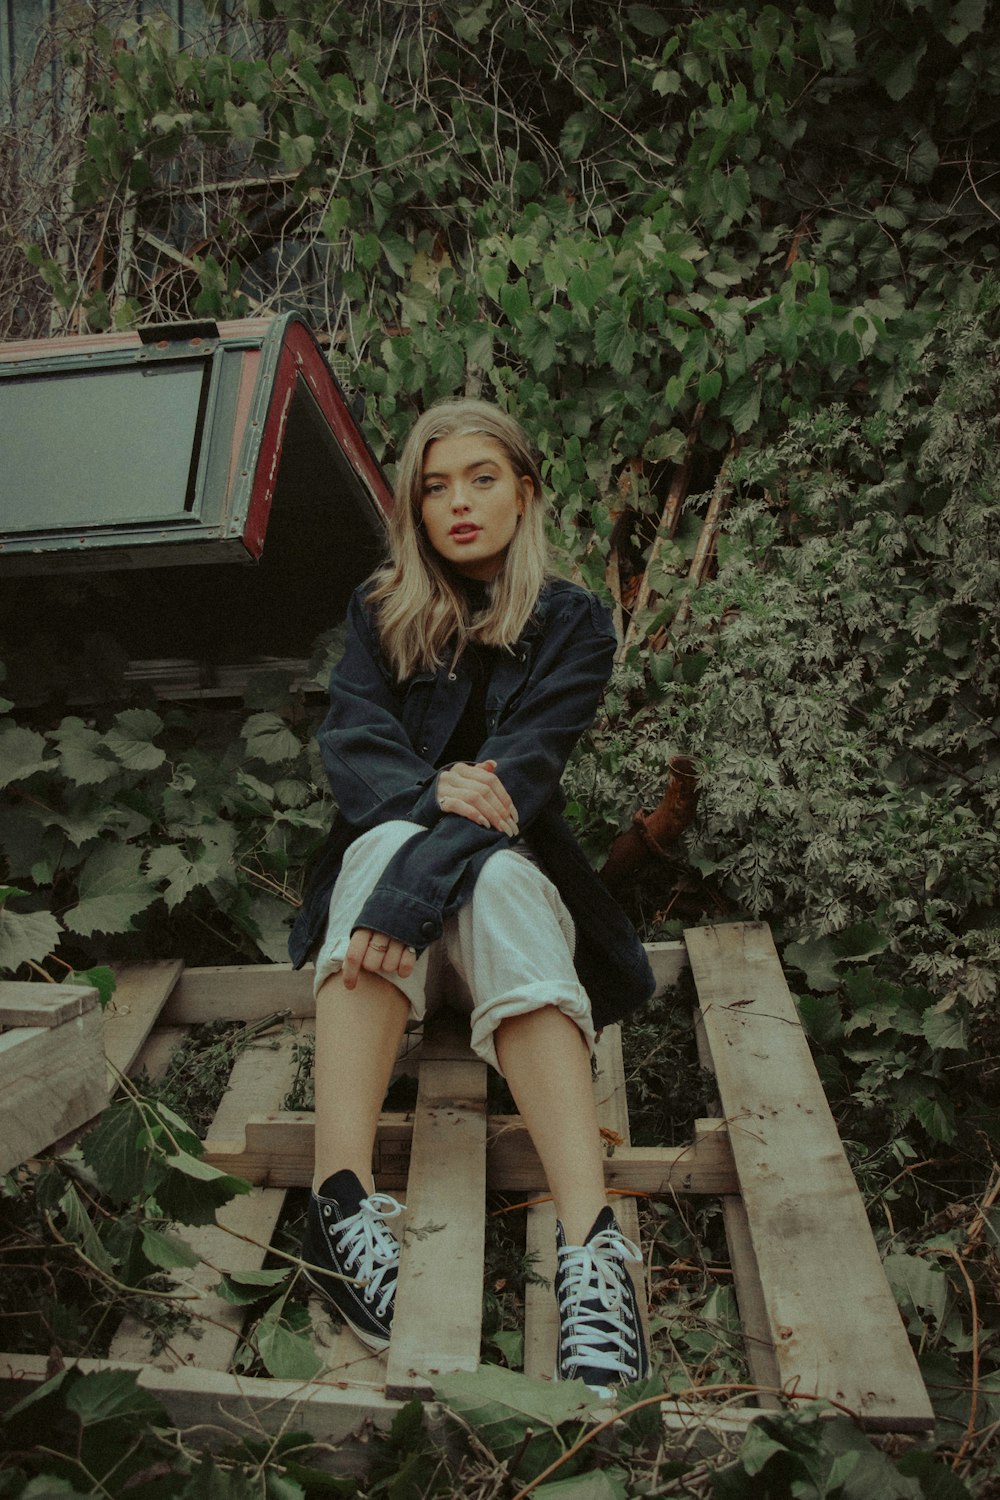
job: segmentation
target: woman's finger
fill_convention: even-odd
[[[514,837],[518,830],[517,814],[513,803],[497,777],[481,767],[461,764],[444,769],[438,776],[438,802],[443,811],[467,817],[486,827],[494,827]]]
[[[374,935],[370,929],[359,928],[352,934],[342,968],[342,976],[346,989],[354,989],[371,940]]]

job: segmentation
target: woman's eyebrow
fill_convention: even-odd
[[[460,472],[467,473],[486,466],[497,466],[500,461],[491,456],[486,456],[480,459],[475,460],[464,466]],[[438,479],[446,479],[451,476],[449,471],[435,471],[427,470],[422,473],[423,482]]]

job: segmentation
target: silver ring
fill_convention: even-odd
[[[387,951],[389,944],[379,945],[373,943],[369,945],[375,950],[379,952],[383,952]]]

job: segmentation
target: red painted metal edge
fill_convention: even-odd
[[[336,378],[315,338],[303,322],[290,319],[285,328],[273,379],[243,532],[244,543],[253,558],[261,557],[289,411],[299,377],[303,379],[351,465],[384,520],[392,510],[392,495],[381,469],[347,405]]]

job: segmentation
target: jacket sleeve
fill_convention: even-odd
[[[434,793],[437,770],[416,752],[401,724],[401,695],[379,651],[370,622],[356,592],[349,606],[344,656],[330,676],[331,707],[318,733],[319,750],[338,808],[348,822],[362,832],[397,817],[431,826],[440,816]]]
[[[592,721],[613,664],[615,637],[608,614],[593,596],[577,590],[554,601],[541,643],[522,695],[491,732],[477,754],[477,760],[495,759],[499,776],[515,804],[522,831],[557,797],[560,778],[576,741]],[[509,836],[456,815],[442,815],[426,833],[415,835],[393,858],[358,916],[357,925],[379,930],[419,950],[441,935],[444,919],[471,896],[482,855],[511,845]]]

